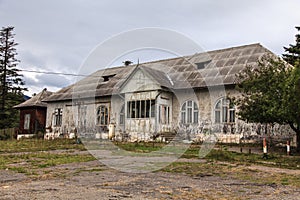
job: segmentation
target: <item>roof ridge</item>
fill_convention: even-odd
[[[244,48],[250,46],[257,46],[264,47],[259,43],[251,43],[253,44],[248,44],[242,45],[231,47],[227,47],[225,48],[212,50],[200,52],[188,55],[175,57],[174,58],[170,58],[157,60],[150,61],[142,63],[139,64],[148,64],[160,62],[165,61],[169,61],[178,59],[183,58],[181,59],[186,58],[187,58],[197,55],[206,53],[210,54],[209,53],[221,52],[222,51],[235,49]]]

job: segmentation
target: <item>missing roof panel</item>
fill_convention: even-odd
[[[110,75],[106,75],[101,77],[104,79],[103,82],[107,82],[108,81],[117,74],[112,74]]]
[[[200,70],[205,68],[211,61],[212,60],[210,60],[206,61],[197,63],[194,63],[197,65],[197,69]]]

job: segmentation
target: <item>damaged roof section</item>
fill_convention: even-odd
[[[120,87],[127,79],[132,72],[138,67],[145,71],[155,79],[161,86],[173,89],[198,88],[202,88],[221,85],[231,85],[235,84],[237,74],[248,66],[257,67],[257,61],[267,54],[275,55],[260,44],[252,44],[243,46],[242,46],[194,54],[195,55],[181,57],[144,63],[137,65],[131,65],[120,67],[109,68],[96,71],[96,72],[72,85],[62,89],[44,100],[48,102],[68,100],[82,98],[107,96],[118,93]]]

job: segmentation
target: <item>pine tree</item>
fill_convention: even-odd
[[[17,126],[18,117],[18,113],[14,108],[13,110],[13,106],[21,102],[23,96],[22,92],[28,90],[24,86],[24,82],[22,79],[22,75],[19,74],[20,70],[16,68],[19,62],[16,57],[17,55],[16,48],[14,48],[18,45],[15,41],[13,31],[14,27],[8,27],[3,27],[0,31],[0,129],[4,128],[8,128]]]
[[[289,47],[284,47],[284,49],[286,53],[282,55],[284,60],[290,64],[294,66],[297,63],[295,62],[300,62],[300,34],[296,34],[296,44],[294,45],[290,44]],[[294,27],[299,31],[300,31],[300,27]]]

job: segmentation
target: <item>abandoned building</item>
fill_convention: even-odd
[[[24,102],[18,105],[17,105],[13,107],[20,110],[20,122],[18,134],[18,139],[22,137],[30,137],[39,132],[45,132],[46,121],[47,105],[45,102],[42,102],[45,98],[50,96],[52,93],[45,88],[39,93],[35,95],[31,98]]]
[[[229,96],[236,96],[241,94],[235,89],[236,81],[236,75],[247,66],[258,67],[257,61],[267,55],[276,56],[260,44],[247,45],[202,53],[197,53],[193,55],[143,63],[103,69],[99,70],[74,84],[64,88],[43,100],[47,103],[46,138],[82,136],[96,138],[113,138],[117,140],[142,141],[149,141],[157,139],[164,140],[169,135],[177,133],[183,134],[183,137],[189,140],[200,141],[206,134],[215,133],[220,141],[238,143],[242,139],[255,137],[265,133],[270,127],[259,124],[247,124],[236,117],[236,108],[230,100]],[[285,126],[272,127],[272,133],[291,136],[293,132]]]

